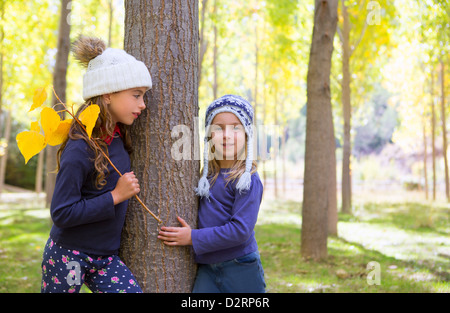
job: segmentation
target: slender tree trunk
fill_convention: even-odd
[[[208,0],[202,0],[201,20],[200,25],[200,30],[199,51],[199,59],[198,82],[199,86],[200,86],[202,77],[202,67],[204,56],[206,52],[208,44],[208,42],[205,38],[204,36],[205,22],[204,24],[205,19],[205,15],[207,7]]]
[[[38,161],[36,170],[35,185],[35,191],[38,195],[39,194],[42,192],[43,170],[45,153],[45,149],[38,154]]]
[[[199,48],[198,1],[194,0],[177,1],[173,0],[127,0],[125,4],[125,50],[146,64],[152,76],[153,87],[146,95],[147,108],[131,128],[134,151],[131,156],[132,169],[139,180],[141,188],[140,197],[164,223],[160,225],[134,199],[130,200],[122,236],[120,255],[133,272],[144,292],[191,292],[196,272],[196,265],[191,247],[166,247],[157,237],[160,226],[179,226],[177,216],[183,217],[192,228],[196,228],[198,204],[194,191],[199,175],[199,162],[194,159],[176,161],[171,154],[173,143],[180,138],[178,132],[173,139],[171,134],[173,127],[180,125],[186,125],[191,132],[186,148],[194,147],[194,136],[199,135],[194,129],[195,119],[198,115],[198,76]]]
[[[8,149],[11,130],[12,115],[12,111],[4,111],[7,115],[6,119],[5,132],[6,147],[4,149],[4,155],[0,157],[0,195],[4,187],[5,178],[6,174],[6,168],[8,156],[8,152],[9,148]]]
[[[431,102],[431,108],[432,114],[431,118],[432,118],[431,122],[432,128],[431,132],[432,132],[432,160],[433,182],[433,201],[437,200],[436,199],[436,151],[435,147],[436,119],[435,109],[434,96],[434,74],[432,69],[431,76],[431,86],[430,90]]]
[[[423,159],[424,165],[424,181],[425,187],[424,185],[425,193],[425,197],[427,201],[428,199],[428,187],[427,160],[427,145],[426,126],[426,120],[427,119],[423,118],[423,137],[424,155]]]
[[[258,18],[255,22],[255,30],[254,28],[255,34],[255,67],[254,80],[255,78],[254,85],[254,125],[257,125],[257,121],[258,103],[258,69],[259,65],[258,58],[259,54],[258,37]]]
[[[269,156],[267,144],[268,140],[267,135],[267,130],[266,119],[267,113],[266,88],[264,88],[263,91],[263,115],[262,119],[263,127],[263,142],[261,147],[262,151],[263,160],[262,164],[263,172],[263,185],[266,186],[267,180],[267,172],[266,167]],[[265,86],[265,82],[264,80],[264,84]],[[264,192],[263,195],[264,197]]]
[[[277,115],[278,109],[278,92],[275,88],[275,95],[274,116],[275,126],[276,131],[274,134],[275,138],[276,139],[271,142],[274,142],[273,151],[273,168],[274,168],[273,172],[274,192],[274,196],[276,200],[278,197],[278,189],[277,168],[277,164],[279,148],[279,132],[280,128],[278,124],[278,113]]]
[[[57,95],[58,95],[62,102],[66,103],[66,79],[68,60],[70,49],[70,31],[71,27],[67,20],[70,13],[70,0],[61,0],[61,14],[60,19],[56,61],[53,76],[53,86]],[[56,154],[59,147],[48,146],[46,156],[46,166],[47,174],[45,186],[46,192],[46,205],[49,206],[51,202],[54,190],[56,178],[56,174],[55,170],[57,169]],[[59,102],[53,94],[52,105],[55,105],[55,110],[59,111],[65,108],[61,105],[56,105]],[[60,113],[62,119],[64,117],[64,113]]]
[[[3,94],[3,60],[4,56],[3,51],[3,45],[4,33],[3,24],[0,24],[0,123],[2,118],[3,120],[4,118],[3,110],[2,106],[3,102],[2,98]],[[0,155],[0,196],[2,194],[5,178],[6,171],[7,153],[8,149],[6,145],[3,155]],[[5,3],[4,1],[0,1],[0,14],[1,20],[4,20],[4,13],[5,9],[4,7]],[[0,140],[3,136],[3,128],[1,123],[0,126]],[[6,139],[6,143],[8,146],[9,139],[9,135]],[[5,134],[7,131],[7,127],[5,127]]]
[[[351,197],[351,170],[350,172],[351,162],[350,160],[351,156],[351,92],[350,86],[351,82],[350,67],[350,59],[351,51],[349,39],[350,29],[350,23],[346,5],[344,0],[341,0],[343,20],[342,39],[342,46],[343,50],[342,59],[342,72],[343,76],[342,81],[342,99],[344,123],[343,146],[342,177],[342,186],[341,190],[342,194],[342,212],[349,214],[351,213],[352,202]]]
[[[330,125],[332,125],[332,115],[330,85],[331,59],[333,50],[333,40],[337,25],[337,9],[338,1],[332,0],[315,0],[314,23],[307,78],[307,111],[304,182],[302,216],[301,245],[301,253],[304,258],[322,259],[327,257],[327,238],[329,199],[330,173],[330,143],[332,136]]]
[[[449,170],[448,166],[447,147],[447,140],[446,123],[446,119],[445,96],[445,82],[444,78],[445,74],[444,67],[444,63],[440,60],[441,93],[441,120],[442,124],[443,142],[443,152],[445,171],[445,189],[447,201],[450,202],[449,183]]]
[[[213,46],[213,76],[214,74],[213,81],[213,98],[216,99],[218,98],[218,80],[217,61],[218,55],[217,38],[218,34],[217,33],[217,28],[216,23],[214,23],[213,30],[214,35]],[[217,2],[218,1],[214,0],[214,4],[213,13],[217,21]]]
[[[114,5],[113,0],[109,0],[108,6],[109,16],[108,34],[108,46],[111,47],[112,43],[112,29],[113,21]]]
[[[286,196],[286,179],[287,181],[286,174],[286,161],[287,163],[286,156],[286,145],[287,129],[288,129],[286,125],[285,127],[283,127],[282,131],[281,152],[282,172],[282,186],[283,196]]]
[[[329,143],[330,168],[329,175],[328,198],[328,235],[337,236],[338,234],[338,226],[337,228],[338,220],[337,197],[337,187],[336,156],[336,145],[334,128],[333,117],[330,125],[331,139]]]

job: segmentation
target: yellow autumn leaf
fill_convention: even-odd
[[[25,159],[25,164],[35,155],[44,149],[46,145],[45,138],[43,135],[38,132],[34,131],[23,131],[16,136],[16,140],[20,151]]]
[[[37,122],[31,122],[31,126],[30,129],[31,131],[35,131],[39,133],[40,131],[40,129],[39,122],[35,121]]]
[[[52,146],[56,146],[62,144],[67,137],[69,132],[72,121],[72,119],[68,119],[60,122],[57,128],[50,136],[46,137],[47,143]]]
[[[54,109],[46,107],[41,111],[41,124],[43,131],[44,129],[45,137],[48,141],[52,135],[57,129],[61,121],[60,117]]]
[[[33,99],[33,103],[29,111],[30,112],[39,107],[44,103],[47,98],[46,88],[44,87],[40,87],[42,88],[37,88],[35,91]]]
[[[93,104],[84,109],[83,111],[79,116],[79,120],[86,126],[86,130],[89,137],[90,138],[91,138],[92,132],[98,118],[99,112],[100,114],[100,109],[98,105],[94,104]]]

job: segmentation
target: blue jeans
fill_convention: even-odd
[[[210,264],[199,264],[198,270],[193,290],[193,293],[264,293],[266,285],[264,278],[264,274],[259,254],[257,251],[238,258],[220,263]]]

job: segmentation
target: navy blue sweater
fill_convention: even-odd
[[[210,198],[203,197],[200,201],[198,215],[198,229],[192,229],[191,234],[192,242],[197,263],[208,264],[217,263],[234,259],[258,250],[254,229],[258,215],[263,192],[263,186],[257,173],[252,174],[250,190],[241,193],[235,188],[237,181],[228,183],[226,181],[228,169],[221,169],[217,179],[214,184],[210,189]]]
[[[94,167],[94,152],[83,139],[75,140],[70,139],[67,144],[61,156],[60,165],[60,170],[57,175],[55,187],[50,210],[52,219],[54,224],[49,235],[56,243],[65,248],[81,251],[85,253],[103,256],[117,254],[120,244],[121,233],[125,218],[128,201],[114,205],[113,198],[111,192],[115,187],[119,178],[118,173],[108,164],[109,174],[106,178],[107,184],[100,190],[96,188],[95,181],[97,173]],[[130,171],[130,159],[121,138],[117,136],[108,147],[109,157],[113,163],[122,174]]]

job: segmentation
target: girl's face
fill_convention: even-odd
[[[120,122],[126,125],[131,125],[134,121],[140,115],[142,110],[146,108],[143,97],[146,91],[146,87],[142,87],[138,88],[134,88],[110,94],[104,95],[104,99],[109,107],[110,113],[115,123]]]
[[[246,135],[245,130],[239,119],[232,113],[224,112],[216,115],[212,121],[210,130],[212,139],[211,141],[215,148],[214,155],[220,166],[224,168],[228,168],[232,166],[235,160],[239,158],[245,158],[245,156],[241,156],[242,152],[245,151],[245,147]]]

